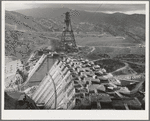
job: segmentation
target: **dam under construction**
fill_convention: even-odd
[[[140,77],[140,81],[134,80],[119,80],[114,77],[111,73],[107,73],[106,69],[102,68],[98,65],[94,64],[94,62],[87,59],[82,58],[78,58],[74,55],[67,55],[59,54],[55,52],[43,53],[37,51],[36,53],[29,58],[28,63],[21,72],[26,72],[24,75],[19,73],[19,70],[10,80],[9,75],[5,79],[7,80],[5,84],[5,92],[9,96],[13,98],[13,96],[16,92],[20,94],[17,101],[16,107],[20,109],[28,108],[33,109],[93,109],[112,109],[117,110],[115,109],[126,110],[140,110],[144,108],[143,101],[144,103],[144,96],[143,87],[145,83],[144,77]],[[29,100],[29,107],[25,105]]]
[[[65,27],[63,31],[61,38],[61,52],[57,52],[47,48],[42,50],[37,50],[32,53],[26,63],[19,60],[13,61],[6,64],[5,69],[5,109],[20,109],[57,110],[76,110],[80,109],[97,110],[145,110],[145,74],[139,76],[135,74],[134,79],[132,75],[130,79],[119,79],[111,73],[106,69],[93,61],[83,57],[78,56],[81,51],[75,41],[75,39],[71,24],[69,13],[67,11],[65,18],[66,29]],[[93,47],[91,51],[88,51],[88,53],[93,52],[95,48]],[[135,71],[131,70],[133,73]]]

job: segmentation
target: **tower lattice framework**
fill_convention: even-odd
[[[76,45],[75,39],[71,24],[70,14],[71,13],[67,12],[65,14],[65,20],[64,21],[66,25],[66,27],[64,27],[61,38],[61,48],[66,51],[69,50],[75,50],[77,46]]]

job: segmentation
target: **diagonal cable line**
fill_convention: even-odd
[[[99,9],[102,5],[101,3],[94,13],[93,16],[88,19],[87,18],[87,22],[89,20],[91,20],[91,18],[93,18],[96,14]]]

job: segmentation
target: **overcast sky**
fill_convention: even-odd
[[[145,4],[130,4],[130,2],[129,2],[125,4],[105,4],[101,3],[97,4],[58,4],[42,3],[38,3],[35,1],[30,1],[30,3],[24,3],[20,1],[21,2],[14,2],[16,3],[11,2],[5,3],[5,9],[10,11],[22,9],[29,9],[39,7],[44,8],[48,7],[55,8],[66,7],[72,9],[80,10],[91,11],[96,12],[94,11],[101,12],[111,13],[118,12],[130,14],[136,13],[141,14],[145,14]]]

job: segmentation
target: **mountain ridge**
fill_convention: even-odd
[[[16,11],[26,15],[31,16],[35,18],[45,18],[47,19],[52,18],[57,20],[55,21],[59,21],[63,22],[64,18],[64,16],[63,16],[65,12],[69,11],[71,15],[71,18],[72,22],[75,26],[80,24],[82,22],[89,22],[87,23],[92,24],[94,25],[89,27],[97,28],[96,31],[100,31],[103,28],[104,31],[109,33],[115,36],[122,36],[126,35],[138,41],[145,41],[145,15],[143,14],[132,14],[130,15],[122,13],[114,13],[112,14],[96,12],[95,13],[91,12],[84,11],[78,10],[74,10],[67,8],[54,8],[56,9],[48,8],[43,8],[37,9],[39,8],[35,8],[31,9],[21,10]],[[82,26],[80,30],[84,31],[85,30],[89,31],[89,29],[83,29]],[[94,31],[96,30],[91,30]]]

